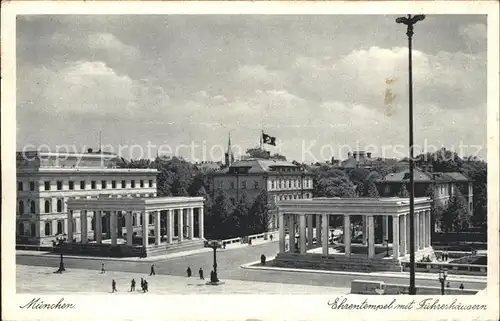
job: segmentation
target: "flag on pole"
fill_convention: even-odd
[[[276,137],[273,137],[264,133],[262,133],[262,140],[264,144],[268,144],[274,146],[276,146]]]

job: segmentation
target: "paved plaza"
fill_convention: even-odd
[[[217,258],[219,277],[224,280],[241,281],[248,281],[252,283],[268,283],[269,293],[275,293],[275,287],[279,288],[283,284],[337,288],[350,288],[351,281],[357,279],[384,281],[389,284],[408,284],[409,277],[408,273],[390,273],[364,274],[345,272],[323,271],[302,271],[287,269],[279,269],[269,268],[261,269],[241,268],[259,260],[260,255],[264,254],[270,260],[276,255],[278,248],[278,242],[259,242],[250,245],[236,244],[217,251]],[[64,258],[65,267],[68,271],[79,270],[88,270],[96,276],[101,268],[101,263],[105,263],[106,270],[116,272],[123,272],[140,277],[149,273],[151,264],[155,263],[156,277],[180,277],[180,281],[184,279],[187,267],[190,266],[195,276],[200,266],[205,271],[205,275],[209,276],[213,261],[212,249],[200,249],[189,253],[185,256],[181,256],[177,253],[156,258],[154,262],[141,259],[135,259],[131,261],[115,260],[108,260],[104,258]],[[56,270],[59,265],[59,256],[49,255],[29,255],[20,251],[16,255],[16,266],[33,266],[41,270],[47,268],[48,272]],[[486,288],[486,278],[482,277],[465,276],[461,277],[449,275],[450,288],[457,288],[462,282],[467,289],[475,289],[480,290]],[[437,275],[417,273],[416,285],[422,286],[439,287]],[[22,279],[22,283],[34,280],[28,276],[17,276]],[[110,289],[110,283],[104,285],[104,289]],[[82,288],[76,287],[77,291],[84,291]],[[253,293],[258,294],[260,290],[256,289]],[[246,291],[253,289],[249,286]]]
[[[68,269],[68,272],[60,274],[53,273],[56,269],[49,267],[40,267],[16,265],[16,287],[18,293],[52,293],[63,294],[67,293],[90,294],[100,294],[111,293],[111,283],[114,278],[117,285],[118,295],[126,294],[131,295],[168,294],[255,294],[259,293],[268,294],[331,294],[340,295],[350,293],[350,288],[342,288],[296,284],[258,282],[235,280],[222,280],[225,284],[217,286],[206,285],[207,280],[200,280],[197,271],[193,271],[193,276],[189,278],[185,277],[168,275],[160,275],[150,276],[146,273],[137,273],[109,271],[101,275],[100,271],[80,269]],[[148,281],[149,292],[145,294],[140,290],[140,281],[141,277]],[[137,283],[135,292],[130,293],[130,283],[133,278]],[[205,277],[210,271],[204,271]]]

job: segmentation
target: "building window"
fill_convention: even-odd
[[[80,181],[80,190],[85,190],[85,181]]]
[[[150,225],[153,221],[153,215],[150,213],[148,216],[148,222]]]
[[[21,201],[19,201],[18,206],[18,211],[20,215],[23,215],[24,213],[24,203],[21,199]]]
[[[297,199],[297,195],[294,195],[294,199]]]
[[[272,189],[275,189],[275,181],[272,181]]]
[[[246,181],[242,181],[242,189],[246,189],[247,185],[246,186]]]
[[[91,189],[96,189],[96,181],[91,181]]]
[[[389,195],[390,193],[390,186],[386,185],[388,186],[385,186],[384,191],[385,195]]]
[[[50,189],[50,181],[45,181],[44,184],[44,189],[45,191],[49,191]]]
[[[57,190],[62,190],[62,181],[57,181]]]
[[[23,182],[18,182],[18,186],[17,184],[18,188],[17,186],[18,191],[23,191]]]
[[[64,233],[63,230],[63,221],[57,221],[57,234],[60,235],[58,234],[62,234]]]
[[[288,188],[291,188],[291,182],[289,179],[288,184]]]
[[[32,200],[30,203],[30,212],[33,214],[35,214],[36,210],[35,201]]]
[[[21,221],[18,226],[18,234],[21,236],[25,235],[24,234],[24,225]]]
[[[257,189],[259,188],[259,183],[256,179],[254,182],[254,188]]]
[[[116,187],[116,181],[114,180],[112,180],[112,189],[115,189]]]
[[[51,226],[50,222],[46,222],[45,224],[44,231],[45,236],[47,236],[51,235]]]
[[[50,213],[50,202],[49,200],[45,200],[44,205],[44,212],[46,213]]]
[[[122,188],[126,188],[126,181],[124,180],[121,181],[121,186]]]
[[[153,187],[153,180],[149,180],[149,187]]]
[[[102,180],[101,183],[102,189],[106,189],[107,187],[107,182],[104,180]]]
[[[62,212],[62,206],[63,208],[62,204],[62,200],[58,199],[57,202],[57,212],[60,212],[58,213]]]
[[[134,213],[132,216],[132,222],[133,220],[132,224],[133,226],[137,226],[137,217]]]
[[[31,231],[31,236],[36,236],[36,224],[32,223],[31,223],[30,227]]]
[[[135,188],[135,180],[131,180],[131,188]]]
[[[69,181],[69,185],[68,183],[69,186],[69,190],[74,190],[74,182],[73,181]]]
[[[31,181],[30,184],[30,191],[34,191],[35,189],[35,182]]]
[[[140,180],[140,187],[143,188],[144,186],[144,180]]]

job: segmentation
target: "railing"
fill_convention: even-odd
[[[242,243],[240,244],[246,243],[251,240],[264,239],[264,240],[268,238],[271,235],[275,238],[277,239],[277,236],[279,232],[275,231],[276,232],[266,232],[258,234],[250,235],[243,237],[239,237],[228,239],[222,240],[222,244],[228,245],[226,244]]]
[[[438,272],[443,268],[447,269],[449,273],[458,272],[469,272],[466,274],[486,275],[487,271],[487,266],[485,265],[460,264],[453,263],[419,262],[415,263],[415,267],[416,271],[434,272]],[[401,262],[404,271],[408,271],[410,268],[410,262]]]

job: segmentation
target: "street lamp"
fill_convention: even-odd
[[[210,283],[215,284],[219,282],[219,280],[217,276],[217,268],[216,255],[216,251],[217,249],[222,247],[222,245],[220,241],[218,240],[211,240],[207,242],[209,247],[213,249],[213,259],[214,263],[213,264],[213,269],[214,267],[213,273],[211,273]]]
[[[410,187],[409,191],[410,199],[410,242],[409,246],[410,256],[410,278],[409,295],[416,295],[415,278],[415,242],[414,219],[414,175],[413,150],[414,146],[413,139],[413,107],[412,62],[412,49],[413,25],[425,19],[425,15],[413,15],[408,14],[407,17],[398,17],[395,23],[407,25],[407,31],[409,55],[409,117],[409,179]]]
[[[443,295],[445,294],[444,290],[445,288],[445,284],[447,276],[447,269],[440,269],[439,274],[439,280],[441,284],[441,295]]]

